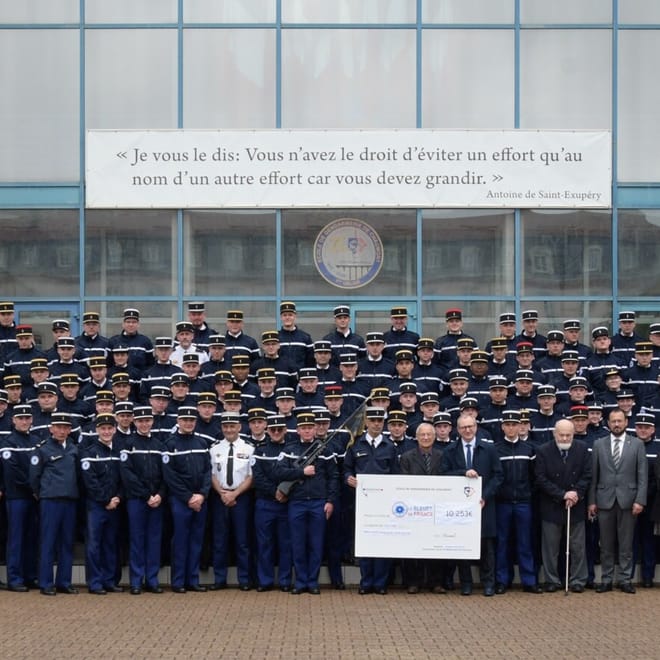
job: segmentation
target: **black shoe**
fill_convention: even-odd
[[[613,589],[612,585],[609,581],[608,583],[602,583],[598,585],[595,589],[596,593],[600,593],[609,592]]]
[[[31,581],[27,581],[24,583],[27,588],[31,590],[34,589],[34,590],[39,589],[39,585],[37,581],[33,580],[29,580]]]
[[[315,587],[310,589],[309,588],[309,593],[313,595],[320,595],[321,592],[319,587]]]
[[[445,582],[444,586],[445,590],[450,591],[454,591],[456,587],[456,585],[452,582]]]
[[[544,590],[549,593],[553,593],[558,591],[560,587],[561,586],[554,583],[546,583]]]
[[[543,593],[543,589],[541,586],[537,585],[526,585],[524,586],[523,587],[523,592],[527,593],[538,594]]]
[[[252,587],[251,586],[250,584],[244,583],[243,584],[239,584],[239,590],[244,591],[250,591]]]
[[[28,592],[28,587],[22,584],[16,584],[14,585],[10,584],[6,587],[8,591],[17,592]]]
[[[505,594],[506,592],[506,587],[505,585],[501,583],[497,583],[495,587],[495,594],[500,595]]]
[[[595,584],[592,582],[587,582],[585,585],[585,589],[592,590],[596,589],[595,588]]]
[[[305,588],[296,588],[294,587],[290,592],[291,595],[299,595],[306,592],[308,590]]]
[[[486,597],[490,597],[495,595],[495,591],[493,587],[485,587],[483,590],[483,595]]]
[[[57,592],[55,588],[53,587],[49,587],[47,588],[41,588],[40,591],[41,594],[47,596],[55,596]]]
[[[388,592],[386,588],[380,588],[374,591],[379,595],[387,595]]]
[[[186,592],[186,588],[182,586],[172,586],[171,589],[173,593],[181,594],[185,594]]]
[[[630,594],[634,594],[636,593],[636,589],[635,588],[630,582],[627,582],[620,585],[620,590],[624,593]]]
[[[642,584],[641,585],[642,587],[647,589],[654,588],[654,583],[652,579],[647,579],[649,580],[643,580]]]
[[[585,587],[579,584],[575,584],[570,586],[570,591],[574,593],[583,593],[585,589]]]
[[[89,589],[89,593],[93,595],[97,595],[102,596],[107,595],[108,592],[104,589],[103,588],[100,588],[96,589]]]
[[[466,596],[470,596],[472,593],[472,586],[470,585],[462,585],[461,588],[461,595]]]
[[[123,593],[124,589],[123,587],[114,585],[107,585],[103,588],[109,593]]]
[[[192,592],[203,593],[207,592],[207,587],[198,584],[195,584],[191,585],[186,585],[185,589]]]
[[[163,594],[163,588],[157,585],[155,586],[146,586],[145,589],[146,592],[154,594]]]
[[[273,585],[261,585],[257,586],[256,591],[260,593],[272,591],[273,589]]]
[[[445,588],[439,585],[437,585],[431,588],[431,592],[435,594],[445,594],[446,592]]]
[[[58,593],[66,594],[71,595],[75,595],[79,593],[78,589],[74,587],[70,586],[66,587],[57,586],[56,589]]]
[[[416,585],[412,585],[407,588],[407,593],[410,594],[418,594],[419,592],[419,587],[415,586]]]
[[[358,591],[359,596],[360,595],[364,595],[371,594],[373,590],[371,588],[365,587],[360,587]]]
[[[223,590],[227,589],[227,585],[224,581],[220,583],[215,583],[208,586],[208,590],[210,591],[214,591]]]
[[[337,582],[332,585],[335,590],[339,590],[341,591],[345,590],[345,584],[342,582]]]
[[[142,594],[142,589],[139,587],[131,587],[130,590],[130,594],[133,595],[138,595]]]
[[[291,585],[281,585],[279,588],[281,592],[290,592],[292,588]]]

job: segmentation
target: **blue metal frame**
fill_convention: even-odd
[[[612,169],[613,173],[612,250],[616,256],[618,240],[618,210],[631,208],[660,209],[660,181],[621,183],[617,182],[618,90],[618,44],[620,30],[660,30],[660,24],[621,24],[619,17],[619,0],[611,0],[612,15],[611,22],[566,24],[562,23],[532,24],[521,22],[521,0],[512,0],[513,23],[429,23],[423,21],[423,0],[416,0],[416,19],[409,23],[287,23],[282,20],[282,0],[273,0],[275,11],[274,21],[251,23],[197,23],[184,21],[184,0],[177,0],[177,20],[173,22],[150,22],[136,23],[116,22],[87,24],[85,12],[85,0],[79,0],[79,22],[24,24],[0,23],[0,29],[15,30],[40,30],[77,29],[79,33],[80,61],[79,78],[80,166],[78,182],[56,182],[52,181],[0,183],[0,209],[78,209],[80,236],[79,297],[78,308],[83,308],[88,301],[125,300],[127,296],[85,297],[85,238],[84,176],[85,168],[85,71],[86,31],[100,29],[173,29],[177,31],[177,127],[184,127],[184,30],[217,28],[234,30],[270,29],[275,31],[275,127],[282,127],[282,38],[286,30],[367,30],[415,30],[415,44],[416,82],[415,113],[417,128],[423,127],[423,96],[422,59],[425,33],[430,30],[480,29],[513,31],[514,47],[514,126],[519,129],[521,112],[520,73],[520,39],[522,30],[555,29],[610,29],[612,42]],[[522,226],[520,209],[514,212],[514,290],[512,296],[462,296],[463,300],[510,301],[519,314],[526,298],[522,293]],[[184,296],[184,213],[179,209],[176,216],[177,255],[178,259],[175,296],[141,296],[145,300],[177,302],[180,317],[184,316],[184,299],[192,299],[195,295]],[[276,210],[276,296],[221,296],[222,300],[272,300],[275,308],[283,298],[283,224],[281,211]],[[418,209],[416,216],[417,244],[417,286],[414,300],[401,298],[402,304],[414,305],[421,313],[423,300],[455,300],[456,296],[423,297],[422,286],[422,211]],[[618,300],[618,264],[615,258],[613,264],[611,296],[591,296],[591,300],[612,301],[613,321],[624,302]],[[340,295],[342,299],[353,299],[352,304],[374,305],[383,303],[383,299]],[[321,305],[333,302],[337,297],[322,296],[308,299]],[[548,300],[580,300],[584,298],[550,296]],[[653,308],[655,301],[639,298],[638,307],[644,301]]]

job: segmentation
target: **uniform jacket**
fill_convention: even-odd
[[[92,501],[105,506],[110,502],[113,497],[121,497],[120,491],[121,487],[119,471],[120,458],[117,449],[106,445],[96,438],[80,451],[81,473],[85,488],[87,501]]]
[[[612,456],[610,436],[603,436],[594,442],[592,453],[592,480],[589,496],[589,504],[596,504],[599,508],[610,509],[617,503],[623,509],[630,509],[634,502],[645,506],[647,501],[648,472],[647,461],[643,444],[641,440],[626,434],[623,439],[619,468],[615,468]]]
[[[0,453],[2,460],[0,464],[0,488],[7,499],[27,499],[32,498],[33,494],[29,479],[30,460],[35,448],[39,441],[38,437],[30,433],[21,433],[15,430],[4,439]]]
[[[33,491],[40,499],[77,499],[79,495],[79,473],[78,448],[69,438],[63,446],[53,438],[49,437],[45,442],[35,448],[30,460],[30,484]]]
[[[163,457],[163,475],[170,495],[187,504],[193,494],[198,493],[207,498],[211,488],[211,471],[210,458],[206,441],[196,434],[183,434],[177,431],[171,435],[167,441]]]
[[[540,498],[540,513],[543,520],[557,524],[563,524],[566,519],[566,509],[563,495],[568,491],[573,490],[577,492],[579,498],[578,503],[571,509],[575,520],[584,520],[586,513],[586,497],[591,479],[592,461],[590,453],[586,444],[578,439],[574,439],[568,452],[566,462],[562,458],[561,453],[554,441],[549,442],[538,448],[536,453],[535,468],[536,485]]]
[[[344,482],[351,476],[356,476],[360,474],[394,474],[398,472],[398,460],[395,445],[385,437],[375,449],[366,439],[366,434],[362,434],[352,446],[347,449],[344,459]]]
[[[120,454],[120,471],[125,497],[129,499],[135,499],[146,501],[153,495],[159,494],[164,499],[166,492],[166,487],[163,475],[163,466],[162,459],[165,446],[163,442],[153,435],[148,437],[135,433],[130,436]]]

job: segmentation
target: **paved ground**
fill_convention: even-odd
[[[302,658],[360,659],[413,658],[551,658],[659,658],[658,616],[660,589],[641,590],[635,595],[612,593],[556,594],[530,595],[517,590],[488,599],[476,592],[473,596],[419,594],[414,596],[395,589],[386,596],[359,596],[354,588],[341,592],[324,589],[321,596],[247,592],[232,589],[222,592],[130,596],[126,593],[95,597],[81,590],[80,595],[45,597],[34,591],[24,595],[0,591],[0,624],[2,631],[2,658],[103,658],[180,658],[251,659]]]

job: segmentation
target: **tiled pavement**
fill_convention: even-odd
[[[659,633],[660,589],[639,589],[636,595],[586,592],[582,594],[524,594],[516,588],[501,596],[486,598],[478,591],[466,598],[456,592],[440,595],[425,593],[410,595],[396,588],[387,595],[360,596],[354,587],[341,592],[323,588],[321,595],[243,592],[233,588],[220,592],[152,595],[113,594],[101,597],[86,594],[45,597],[34,591],[23,595],[0,591],[1,657],[6,658],[96,658],[103,660],[114,658],[248,658],[252,659],[299,658],[363,659],[408,658],[551,658],[660,658]]]

